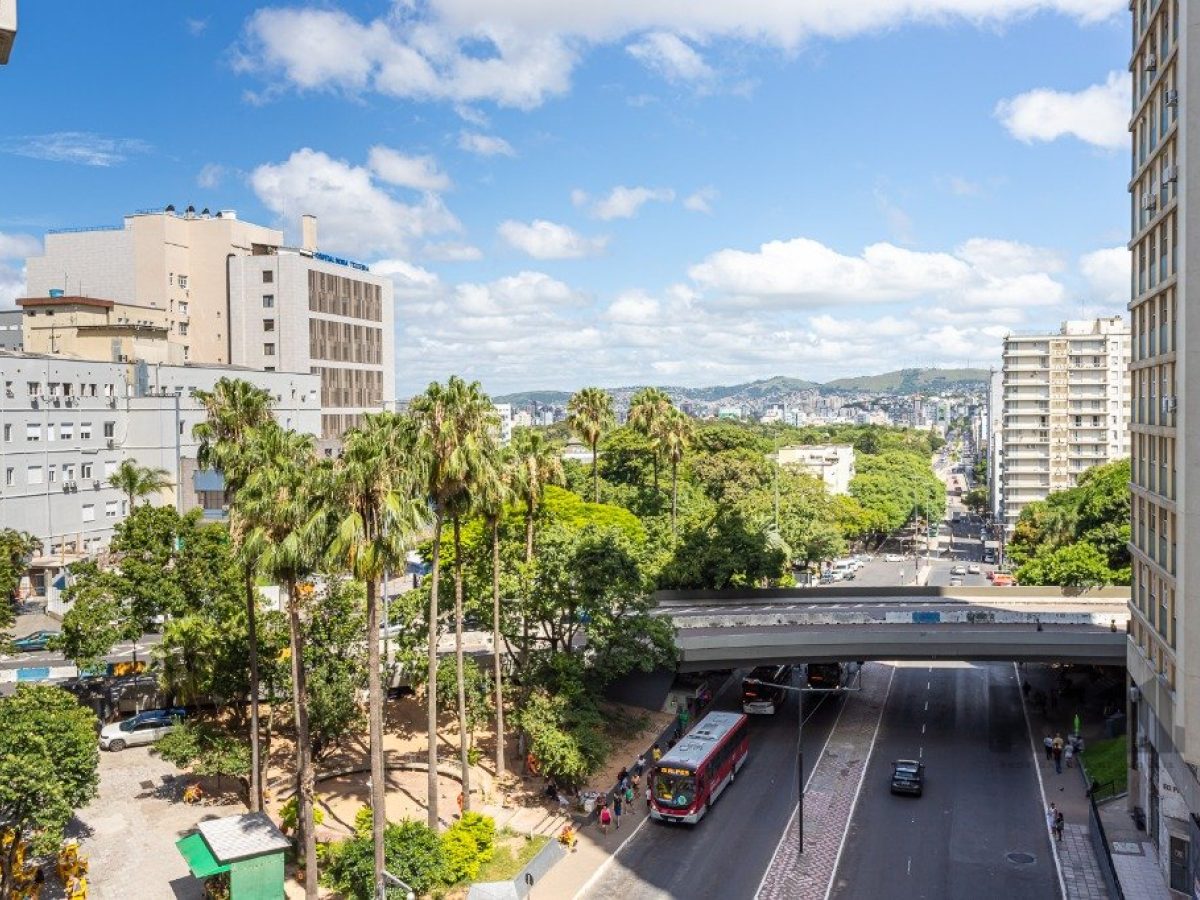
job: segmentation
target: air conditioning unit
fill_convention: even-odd
[[[106,444],[107,448],[111,450],[115,448],[115,440],[111,438],[106,440]]]
[[[114,395],[107,398],[107,402],[109,407],[115,409],[117,405],[117,399]]]
[[[1168,90],[1166,93],[1166,105],[1170,107],[1176,107],[1178,104],[1178,90]]]
[[[1175,412],[1177,405],[1177,398],[1173,396],[1171,397],[1163,397],[1161,403],[1162,411],[1165,413]]]
[[[1149,72],[1156,71],[1157,67],[1157,58],[1155,54],[1151,53],[1146,55],[1145,64],[1145,70]]]
[[[65,494],[70,492],[70,482],[64,481],[62,484],[62,490]]]
[[[1152,210],[1156,207],[1157,203],[1155,195],[1148,193],[1142,195],[1141,206],[1142,209],[1148,211]]]
[[[94,490],[99,490],[101,486],[101,481],[97,479],[92,481],[92,485]]]
[[[1178,181],[1178,166],[1173,164],[1165,167],[1163,171],[1162,182],[1163,186],[1165,186],[1169,183]]]

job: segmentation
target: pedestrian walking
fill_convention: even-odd
[[[649,783],[647,783],[644,794],[647,812],[650,810],[651,802],[651,787]]]
[[[1047,734],[1044,739],[1044,745],[1047,761],[1052,761],[1053,757],[1053,739]]]
[[[624,795],[618,792],[614,795],[612,811],[613,811],[613,819],[616,829],[619,830],[620,824],[620,820],[623,808],[624,799]]]
[[[1061,746],[1055,746],[1053,749],[1053,758],[1057,774],[1062,774],[1062,766],[1063,750]]]
[[[599,815],[599,823],[600,829],[603,834],[607,834],[609,825],[612,823],[612,814],[608,807],[606,806],[601,809]]]
[[[617,779],[617,783],[623,788],[625,782],[628,777],[629,772],[627,768],[622,767],[618,774]]]
[[[657,742],[655,742],[651,751],[651,756],[654,763],[657,763],[661,759],[663,752],[661,748]]]
[[[640,775],[635,771],[631,778],[631,786],[636,794],[640,792]]]
[[[1054,827],[1055,838],[1060,843],[1063,839],[1063,834],[1065,826],[1065,815],[1060,811],[1058,811],[1055,816]]]
[[[627,783],[624,796],[626,806],[631,810],[633,809],[635,797],[636,795],[634,786],[630,783]]]
[[[1074,748],[1073,744],[1069,743],[1064,747],[1063,754],[1067,768],[1073,768],[1073,763],[1072,761],[1074,753]]]
[[[1048,831],[1053,832],[1054,826],[1058,811],[1055,804],[1051,803],[1047,809],[1045,814],[1048,830]]]
[[[635,776],[641,776],[644,772],[646,763],[645,754],[641,753],[635,762],[634,769]]]

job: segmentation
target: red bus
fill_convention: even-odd
[[[728,712],[712,712],[699,721],[688,734],[657,763],[651,774],[650,818],[667,822],[697,823],[722,792],[733,780],[736,772],[745,762],[748,752],[748,717],[744,714]]]

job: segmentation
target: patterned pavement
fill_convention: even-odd
[[[890,688],[894,667],[885,663],[869,663],[863,668],[861,692],[849,695],[837,724],[807,784],[804,808],[804,853],[797,853],[798,838],[797,816],[794,812],[757,894],[758,900],[823,900],[834,875],[843,840],[869,759],[869,754]]]
[[[1110,895],[1092,848],[1088,826],[1077,824],[1065,824],[1063,841],[1054,843],[1061,867],[1068,900],[1110,900]]]

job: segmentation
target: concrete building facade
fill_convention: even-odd
[[[1006,528],[1011,530],[1027,504],[1045,498],[1049,493],[1073,487],[1082,473],[1093,466],[1129,456],[1130,448],[1128,428],[1130,411],[1129,387],[1130,329],[1123,317],[1066,322],[1057,334],[1009,335],[1003,343],[1003,412],[1000,441],[1003,463],[1001,486],[1001,517]]]
[[[85,359],[121,362],[140,360],[150,363],[184,364],[184,345],[172,338],[166,311],[156,306],[143,306],[98,298],[60,296],[20,298],[17,302],[23,314],[21,349],[33,354],[66,355]]]
[[[848,494],[850,485],[856,473],[854,448],[849,445],[795,445],[780,448],[776,455],[776,460],[780,465],[796,467],[822,480],[830,494]]]
[[[1189,201],[1188,186],[1200,184],[1200,117],[1190,90],[1200,83],[1200,7],[1180,0],[1138,0],[1130,5],[1133,18],[1131,148],[1131,231],[1132,417],[1131,552],[1132,558],[1131,627],[1127,657],[1132,745],[1129,804],[1145,811],[1147,829],[1168,884],[1191,897],[1200,872],[1200,779],[1200,526],[1200,389],[1187,390],[1194,353],[1200,353],[1200,316],[1187,311],[1188,260],[1200,258],[1187,248],[1200,246],[1200,203]]]
[[[987,426],[985,435],[986,445],[988,509],[994,521],[999,521],[1001,517],[1001,507],[1004,460],[1002,438],[1004,381],[1003,370],[992,370],[989,380],[987,400]]]
[[[275,415],[282,426],[317,435],[320,429],[319,377],[310,374],[255,372],[215,366],[181,366],[89,360],[0,351],[0,509],[4,525],[30,532],[42,540],[42,553],[32,564],[34,585],[54,607],[53,573],[71,562],[105,551],[115,526],[128,514],[127,499],[107,481],[124,460],[167,471],[173,487],[150,502],[174,504],[182,511],[201,506],[211,517],[222,517],[223,488],[211,473],[198,472],[192,428],[205,418],[203,409],[193,395],[196,390],[210,390],[221,377],[242,378],[272,393]]]
[[[21,310],[0,310],[0,350],[21,350],[23,346],[22,326],[23,314]]]

